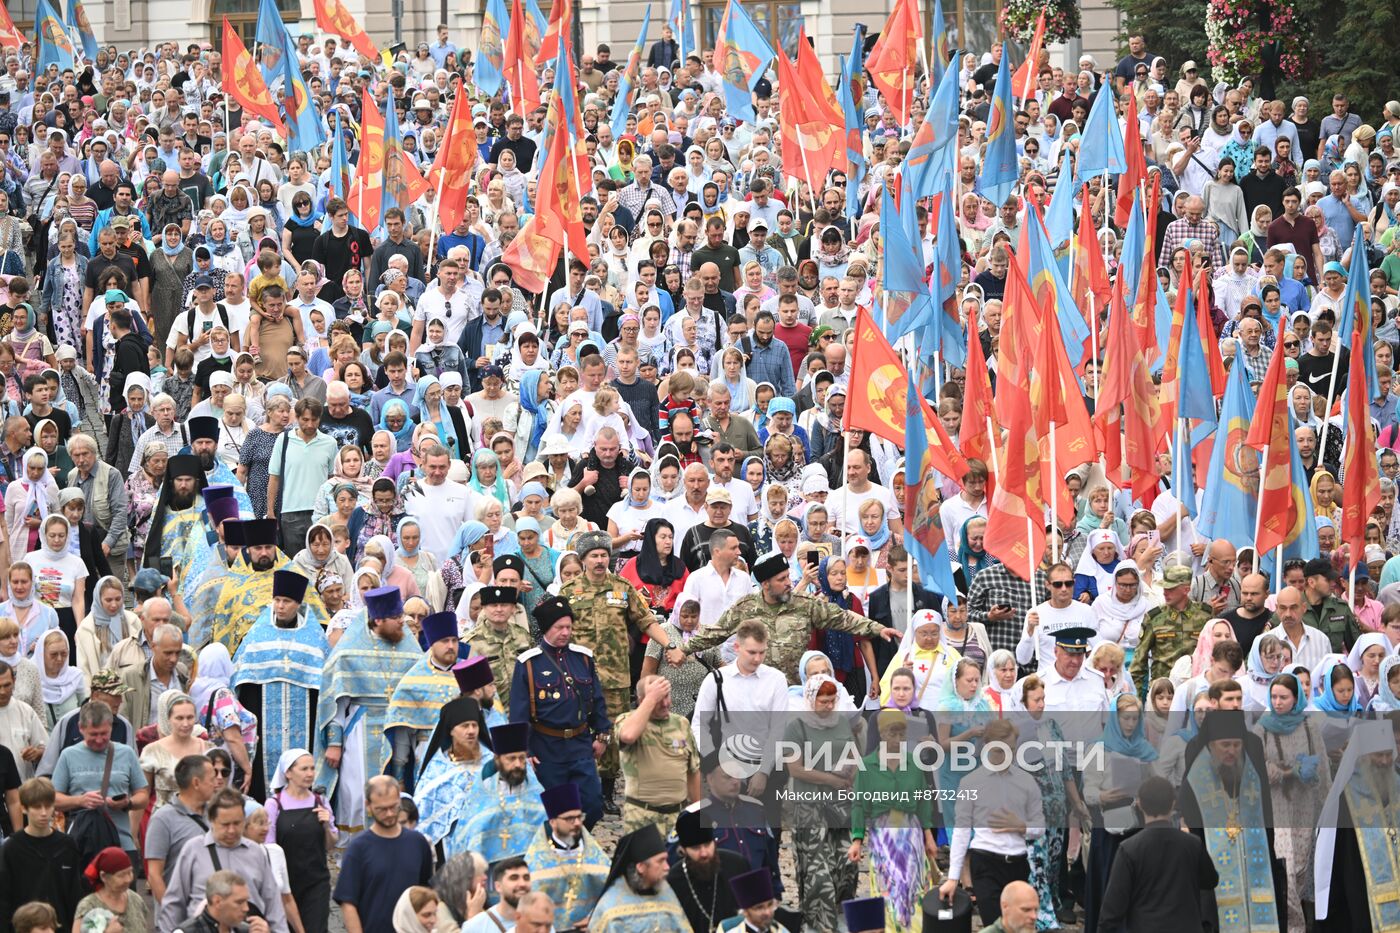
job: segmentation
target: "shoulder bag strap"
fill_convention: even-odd
[[[105,758],[103,774],[101,786],[101,795],[105,800],[108,795],[111,772],[113,768],[114,752],[114,748],[110,741],[109,742]]]

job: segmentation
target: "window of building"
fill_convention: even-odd
[[[803,21],[800,0],[759,0],[759,2],[745,2],[744,9],[767,36],[771,45],[776,49],[780,46],[790,59],[795,57],[798,33]],[[702,47],[708,49],[712,47],[727,6],[727,2],[704,0],[701,6],[700,26]]]
[[[209,33],[216,48],[221,41],[222,31],[222,19],[226,16],[250,52],[254,44],[259,5],[258,0],[213,0],[210,11]],[[275,0],[284,22],[293,22],[300,19],[300,0]],[[35,0],[25,0],[32,5]]]

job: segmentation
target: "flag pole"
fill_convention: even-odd
[[[430,267],[435,267],[435,250],[440,227],[440,219],[441,201],[443,194],[445,178],[447,173],[445,169],[439,173],[439,181],[436,189],[432,215],[429,248],[427,260]]]
[[[1261,555],[1257,543],[1262,527],[1263,514],[1262,509],[1258,509],[1256,516],[1256,528],[1254,538],[1255,545],[1254,549],[1253,572],[1259,574],[1261,566]],[[1262,494],[1263,480],[1267,470],[1268,452],[1269,448],[1267,444],[1261,449],[1259,465],[1260,490]],[[1274,578],[1280,577],[1281,564],[1276,563]]]
[[[1052,534],[1052,561],[1058,563],[1060,559],[1060,549],[1058,533],[1058,495],[1057,490],[1060,479],[1057,468],[1056,431],[1056,424],[1052,417],[1049,423],[1049,444],[1051,479],[1050,505]]]
[[[1274,589],[1275,596],[1281,591],[1282,585],[1283,545],[1281,542],[1276,549],[1276,567]]]
[[[1331,410],[1335,400],[1336,385],[1339,371],[1340,355],[1342,347],[1340,334],[1334,330],[1333,335],[1334,343],[1332,347],[1333,362],[1331,369],[1321,432],[1318,441],[1318,448],[1316,452],[1316,459],[1319,464],[1323,463],[1327,436],[1330,425]]]
[[[1100,324],[1092,290],[1089,290],[1087,297],[1090,314],[1091,344],[1091,355],[1094,366],[1093,389],[1096,409],[1100,385],[1098,329]]]

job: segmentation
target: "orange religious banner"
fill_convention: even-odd
[[[357,52],[373,61],[380,57],[379,51],[363,28],[340,0],[314,0],[315,20],[318,27],[348,42]]]
[[[905,433],[907,370],[868,312],[862,308],[857,314],[851,358],[850,385],[864,387],[864,391],[851,391],[846,405],[844,427],[865,430],[902,447],[907,443]],[[932,463],[939,472],[959,482],[967,471],[966,459],[956,448],[925,398],[921,400],[931,447]]]
[[[222,38],[222,81],[227,92],[243,110],[267,120],[280,132],[286,132],[279,110],[266,85],[259,68],[255,66],[251,55],[226,17],[224,16]]]

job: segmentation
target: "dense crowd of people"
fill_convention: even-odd
[[[1281,366],[1315,531],[1306,559],[1278,560],[1202,530],[1164,452],[1157,487],[1137,496],[1090,463],[1061,478],[1073,512],[1052,511],[1044,559],[1027,581],[986,549],[996,459],[969,455],[963,475],[906,476],[905,450],[845,417],[876,388],[853,377],[857,323],[884,300],[882,188],[896,184],[935,87],[923,74],[903,125],[875,87],[859,87],[861,170],[832,171],[818,191],[799,181],[778,120],[793,91],[758,81],[752,121],[735,117],[709,51],[682,53],[669,24],[629,80],[605,44],[579,56],[576,88],[592,179],[581,205],[589,255],[565,255],[544,293],[521,289],[508,251],[537,204],[547,106],[523,113],[474,87],[472,58],[444,27],[388,65],[308,32],[296,44],[315,110],[358,160],[362,93],[398,109],[405,157],[428,170],[459,95],[468,95],[479,157],[461,224],[440,230],[433,189],[365,231],[338,190],[331,142],[305,153],[224,96],[217,48],[104,49],[76,70],[36,69],[30,46],[7,52],[0,81],[0,815],[0,933],[325,933],[335,921],[350,933],[971,930],[1283,931],[1394,930],[1399,900],[1394,716],[1400,709],[1400,388],[1392,369],[1400,334],[1400,102],[1360,115],[1338,94],[1319,122],[1308,99],[1261,99],[1253,82],[1208,84],[1195,62],[1166,63],[1136,35],[1118,63],[1033,61],[1029,92],[1009,119],[1021,171],[1015,194],[998,204],[978,194],[1003,49],[957,55],[956,228],[958,321],[996,383],[1010,261],[1052,190],[1070,182],[1090,112],[1103,97],[1161,185],[1150,255],[1168,304],[1187,286],[1201,291],[1227,368],[1256,389]],[[1381,493],[1360,552],[1342,538],[1344,422],[1332,405],[1347,390],[1348,342],[1334,332],[1356,264],[1368,266],[1375,363],[1381,394],[1370,401]],[[1138,267],[1105,177],[1092,176],[1070,210],[1096,230],[1110,276]],[[943,361],[930,402],[948,438],[966,452],[983,425],[962,423],[974,376]],[[908,546],[906,484],[934,488],[948,568]],[[1082,384],[1092,411],[1101,361],[1089,359]],[[1109,308],[1088,312],[1105,348]]]

